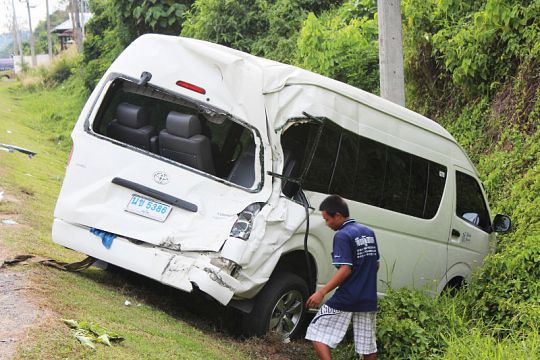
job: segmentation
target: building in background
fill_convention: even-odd
[[[67,49],[70,44],[74,43],[74,30],[73,21],[70,14],[70,18],[54,28],[51,33],[57,34],[59,39],[62,51]],[[86,24],[92,16],[92,13],[85,12],[80,14],[80,22],[83,29],[83,38],[84,36],[84,28]]]

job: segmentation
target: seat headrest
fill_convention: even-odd
[[[148,124],[148,112],[145,108],[135,105],[127,103],[120,103],[117,108],[116,115],[119,123],[125,126],[138,129]]]
[[[195,115],[188,114],[184,114],[172,111],[168,115],[166,121],[166,128],[169,133],[173,135],[180,136],[185,138],[189,138],[193,136],[201,133],[201,126],[199,118]]]

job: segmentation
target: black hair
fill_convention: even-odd
[[[322,201],[319,207],[319,211],[325,211],[329,215],[333,217],[338,213],[339,213],[346,218],[350,217],[349,216],[349,210],[347,205],[343,198],[337,195],[330,195]]]

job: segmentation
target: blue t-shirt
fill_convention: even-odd
[[[337,310],[355,312],[364,312],[377,311],[377,264],[379,260],[379,254],[374,232],[369,228],[363,225],[359,224],[353,219],[349,219],[338,229],[334,236],[333,245],[332,261],[334,266],[348,265],[352,266],[352,272],[349,276],[337,289],[334,294],[325,304]]]

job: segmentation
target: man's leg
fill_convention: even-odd
[[[326,305],[323,305],[311,322],[307,330],[306,339],[312,341],[314,347],[320,359],[327,360],[331,359],[331,348],[334,348],[343,338],[346,332],[352,316],[352,312],[346,312],[333,309]]]
[[[376,332],[376,312],[355,312],[352,317],[356,352],[363,355],[363,360],[373,360],[377,359]]]
[[[321,360],[331,360],[332,358],[331,354],[331,350],[329,346],[323,343],[315,341],[311,341],[314,347],[317,354]]]

